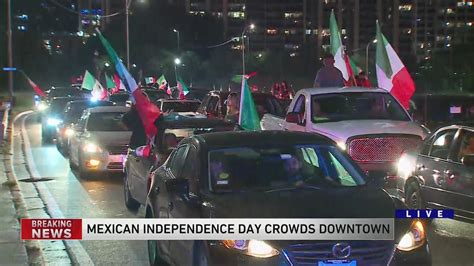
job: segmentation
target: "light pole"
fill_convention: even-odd
[[[13,67],[13,61],[12,40],[12,35],[11,14],[11,0],[7,0],[7,27],[6,31],[7,39],[7,49],[8,63],[8,67],[11,68]],[[11,100],[13,105],[13,71],[9,70],[11,71],[8,71],[8,87],[10,99]]]
[[[127,69],[130,69],[130,56],[129,37],[129,4],[131,0],[125,0],[125,4],[126,22],[126,57]]]
[[[245,45],[244,36],[248,29],[250,28],[251,30],[255,29],[255,25],[253,24],[249,24],[251,25],[246,26],[243,31],[241,35],[242,60],[242,78],[246,77],[245,76]]]
[[[175,75],[176,83],[178,83],[178,74],[177,67],[181,64],[181,60],[180,58],[176,58],[174,59],[174,63]]]
[[[177,29],[173,29],[173,32],[177,33],[177,52],[179,55],[180,47],[180,33]]]
[[[366,45],[366,74],[369,75],[369,57],[368,57],[370,45],[373,44],[377,43],[377,39],[375,39],[371,41]]]

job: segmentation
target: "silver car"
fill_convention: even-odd
[[[80,178],[86,178],[95,173],[108,172],[122,172],[123,166],[123,161],[126,155],[131,134],[122,122],[122,115],[130,109],[122,106],[108,106],[106,107],[98,107],[87,109],[82,116],[76,125],[70,141],[70,154],[69,158],[71,169],[78,169]]]

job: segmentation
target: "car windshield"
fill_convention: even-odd
[[[195,112],[199,106],[201,104],[198,102],[174,101],[163,101],[161,111],[166,112],[170,111],[179,112]]]
[[[80,91],[74,88],[65,88],[59,89],[53,89],[49,92],[49,96],[50,98],[59,97],[73,97],[80,96]]]
[[[325,187],[353,187],[365,184],[365,179],[346,156],[335,147],[326,145],[299,145],[283,147],[249,147],[222,149],[210,151],[208,156],[209,162],[209,174],[213,191],[218,192],[228,192],[252,190],[268,190],[306,186]]]
[[[109,96],[109,100],[113,102],[125,102],[130,99],[130,95],[128,94],[114,94]]]
[[[68,102],[72,100],[70,99],[55,99],[51,102],[50,109],[50,113],[55,114],[62,115],[64,112],[65,107]]]
[[[103,112],[101,113],[91,113],[88,120],[86,129],[89,131],[128,131],[127,127],[122,123],[122,117],[124,113],[122,112]]]
[[[364,92],[360,92],[356,93],[352,92],[342,93],[313,95],[311,99],[312,103],[311,118],[314,123],[334,122],[348,120],[385,120],[410,121],[410,118],[399,103],[388,93]]]
[[[144,91],[148,96],[151,102],[155,102],[160,99],[165,99],[169,98],[168,94],[164,91],[157,89],[145,89]]]

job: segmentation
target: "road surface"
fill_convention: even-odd
[[[36,114],[27,114],[25,122],[25,127],[31,150],[36,168],[41,177],[51,178],[53,180],[44,182],[64,216],[70,218],[123,218],[144,217],[143,207],[135,214],[127,210],[124,204],[122,180],[120,176],[113,176],[88,180],[79,179],[70,169],[68,162],[58,151],[54,144],[42,145],[41,138],[41,125],[37,123]],[[474,265],[474,225],[452,220],[439,220],[433,222],[428,233],[433,261],[433,265]],[[146,241],[82,241],[82,245],[92,261],[96,264],[108,264],[112,265],[121,264],[148,265]],[[14,127],[20,131],[21,123]]]

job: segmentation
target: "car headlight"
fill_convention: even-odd
[[[261,258],[267,258],[275,256],[279,254],[279,251],[275,249],[271,246],[263,241],[255,240],[225,240],[221,242],[225,245],[224,246],[230,249],[234,249],[239,251],[246,255]]]
[[[48,106],[46,103],[42,102],[41,102],[37,105],[37,109],[40,111],[43,111],[47,109],[48,107]]]
[[[398,175],[399,176],[406,179],[407,178],[412,174],[415,169],[415,165],[413,161],[407,154],[403,154],[398,161],[397,165]]]
[[[59,125],[62,121],[61,120],[56,118],[51,118],[51,117],[47,119],[47,124],[50,126],[55,126]]]
[[[86,152],[91,153],[97,153],[102,152],[102,149],[97,145],[93,143],[87,143],[83,146],[83,150]]]
[[[415,249],[421,246],[425,243],[426,239],[426,236],[424,227],[421,221],[417,220],[412,224],[412,225],[410,229],[401,239],[397,246],[397,249],[403,251],[410,251]]]
[[[65,132],[64,132],[67,137],[70,137],[74,135],[75,131],[71,128],[66,128]]]

